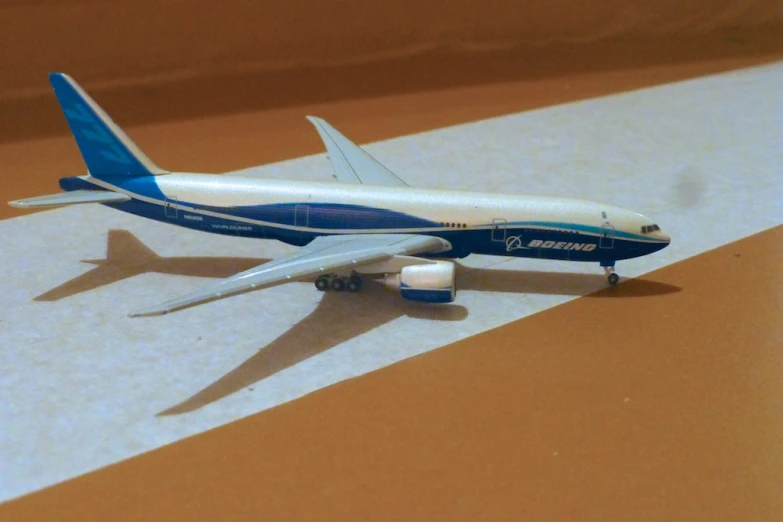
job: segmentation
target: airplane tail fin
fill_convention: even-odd
[[[121,176],[133,177],[162,175],[169,173],[154,164],[112,120],[90,96],[68,75],[61,73],[50,73],[49,78],[53,88],[91,176],[98,178],[102,177]]]

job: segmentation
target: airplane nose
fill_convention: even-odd
[[[650,235],[659,241],[658,246],[656,250],[661,250],[669,246],[671,240],[670,236],[663,232],[659,230]]]

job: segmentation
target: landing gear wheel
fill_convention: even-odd
[[[342,278],[336,277],[331,282],[331,287],[334,291],[341,292],[345,290],[346,284],[344,280]]]
[[[360,277],[351,277],[348,281],[346,285],[348,291],[351,292],[358,292],[361,287],[362,282]]]
[[[615,272],[614,265],[614,261],[602,261],[601,264],[608,278],[608,283],[612,286],[616,286],[619,282],[619,276]]]
[[[326,276],[319,276],[315,281],[315,285],[318,290],[324,292],[322,291],[327,291],[330,287],[330,282],[328,277]]]

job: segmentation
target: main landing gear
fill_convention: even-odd
[[[343,277],[333,274],[319,276],[316,280],[315,283],[316,288],[320,291],[324,291],[333,290],[339,292],[345,291],[354,292],[358,292],[362,285],[361,277],[357,274],[354,274],[349,277]]]
[[[614,267],[615,261],[602,261],[601,265],[604,269],[609,284],[614,287],[618,284],[620,279],[619,275],[615,271]]]

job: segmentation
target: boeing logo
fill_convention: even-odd
[[[593,243],[556,242],[554,241],[532,240],[525,245],[522,244],[521,236],[511,236],[506,241],[506,250],[509,252],[519,249],[542,248],[546,249],[565,250],[589,252],[595,250],[597,245]]]

